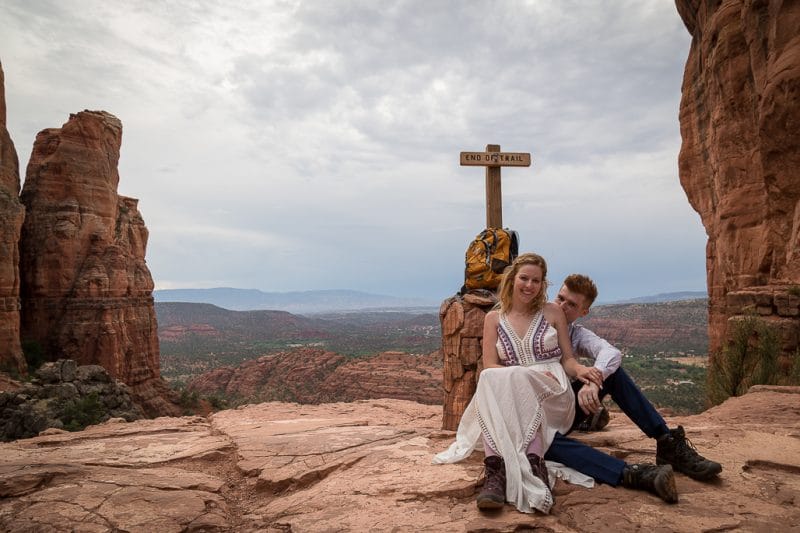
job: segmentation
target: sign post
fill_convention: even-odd
[[[486,177],[485,181],[486,195],[486,228],[502,228],[502,209],[501,166],[517,166],[528,167],[531,163],[530,153],[522,153],[500,152],[500,145],[486,145],[486,152],[460,152],[460,166],[486,166]]]

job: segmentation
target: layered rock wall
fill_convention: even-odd
[[[800,342],[800,144],[800,24],[800,3],[780,0],[725,0],[716,2],[676,0],[677,9],[693,39],[683,79],[680,121],[683,142],[679,158],[680,181],[693,208],[699,213],[708,235],[707,260],[709,303],[709,347],[712,354],[722,348],[730,324],[744,314],[757,313],[779,330],[785,357],[794,354]]]
[[[18,158],[14,145],[6,128],[6,109],[4,87],[4,73],[0,63],[0,370],[9,370],[24,373],[26,367],[20,344],[20,298],[19,255],[18,244],[24,217],[24,209],[19,200],[20,184]]]
[[[157,327],[152,294],[153,282],[145,262],[148,233],[137,207],[137,200],[117,195],[119,176],[117,168],[123,126],[116,117],[101,111],[85,111],[72,115],[63,128],[42,130],[37,136],[27,171],[21,199],[27,210],[20,243],[21,289],[22,300],[21,331],[23,341],[37,342],[48,359],[67,358],[82,364],[97,364],[107,369],[112,377],[131,386],[137,399],[149,414],[177,414],[177,408],[163,399],[170,394],[160,377]]]

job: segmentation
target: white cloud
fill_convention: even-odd
[[[386,293],[443,296],[460,287],[464,248],[484,224],[483,169],[458,166],[458,151],[480,151],[488,143],[500,143],[505,150],[533,152],[533,167],[503,170],[504,220],[521,233],[524,248],[541,250],[553,263],[553,272],[578,268],[598,277],[608,298],[674,289],[701,289],[704,284],[704,232],[677,182],[679,85],[690,39],[671,3],[662,1],[570,2],[449,2],[289,1],[220,3],[208,1],[106,3],[94,0],[31,3],[11,0],[0,5],[0,15],[7,23],[0,37],[10,129],[24,167],[36,130],[61,125],[72,111],[102,108],[117,115],[124,123],[120,192],[140,199],[140,208],[150,231],[148,261],[158,286],[221,284],[275,290],[345,287]]]

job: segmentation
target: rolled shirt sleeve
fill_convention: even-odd
[[[593,332],[578,324],[572,324],[570,327],[570,337],[573,349],[576,355],[580,357],[587,357],[594,360],[594,366],[602,372],[604,380],[612,374],[620,367],[622,355],[621,352],[607,341],[597,335]]]

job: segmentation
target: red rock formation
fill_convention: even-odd
[[[336,401],[350,401],[385,398],[408,400],[426,404],[441,404],[443,399],[441,357],[438,351],[428,355],[415,355],[391,351],[368,357],[352,359],[339,366],[319,386],[318,397],[332,399]]]
[[[6,108],[4,90],[4,73],[0,63],[0,370],[15,370],[23,374],[26,367],[20,344],[20,300],[19,255],[18,244],[25,211],[19,200],[20,183],[17,153],[6,127]]]
[[[71,116],[61,129],[47,129],[37,134],[21,197],[27,211],[20,246],[22,309],[21,319],[22,339],[38,342],[48,359],[69,358],[83,364],[100,364],[115,378],[131,386],[138,401],[148,414],[177,414],[177,408],[165,399],[170,393],[160,377],[157,327],[152,294],[153,282],[145,262],[145,251],[148,233],[137,207],[137,200],[117,195],[119,150],[121,145],[122,125],[117,118],[105,112],[85,111]]]
[[[458,426],[464,411],[475,392],[479,375],[483,368],[482,355],[482,346],[483,328],[485,317],[497,301],[495,294],[486,290],[472,290],[462,296],[458,295],[449,298],[442,302],[439,314],[442,332],[443,384],[444,391],[442,429],[455,430]]]
[[[694,209],[699,213],[708,235],[707,255],[710,351],[714,352],[723,345],[729,321],[746,312],[758,312],[782,333],[784,353],[791,355],[800,343],[800,298],[795,295],[800,277],[800,100],[800,3],[777,0],[726,0],[715,2],[676,0],[677,9],[693,38],[684,76],[680,112],[681,131],[683,142],[679,158],[680,180]]]
[[[191,390],[204,394],[221,394],[230,398],[251,402],[279,400],[313,404],[327,402],[351,401],[382,398],[404,399],[429,404],[440,404],[442,400],[442,370],[437,364],[440,359],[438,352],[428,355],[414,355],[398,352],[385,352],[371,357],[351,358],[320,349],[303,348],[266,356],[246,362],[235,368],[223,367],[204,373],[189,384]]]

